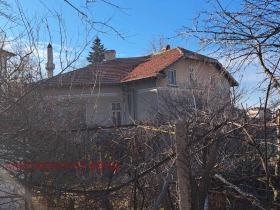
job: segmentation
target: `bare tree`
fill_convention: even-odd
[[[6,162],[13,164],[26,161],[30,163],[56,161],[71,161],[84,159],[88,156],[78,156],[83,154],[81,146],[76,152],[72,153],[77,148],[73,134],[69,135],[69,131],[79,120],[78,116],[83,106],[77,106],[72,109],[72,118],[67,123],[66,129],[61,134],[58,124],[63,122],[64,116],[53,117],[52,113],[58,109],[57,103],[44,100],[35,89],[39,89],[45,80],[45,72],[42,66],[45,64],[44,53],[47,43],[51,41],[56,50],[56,60],[59,64],[58,69],[58,75],[74,68],[82,53],[92,41],[97,33],[107,33],[112,30],[116,35],[122,36],[116,29],[109,24],[111,17],[103,21],[91,19],[93,11],[91,7],[95,2],[86,1],[83,5],[75,5],[67,1],[61,2],[77,12],[76,18],[81,21],[80,28],[75,29],[84,31],[84,38],[78,37],[75,41],[68,36],[68,29],[63,16],[56,8],[45,4],[40,1],[45,11],[39,14],[27,14],[24,10],[20,1],[16,0],[12,2],[0,1],[1,11],[0,15],[4,22],[0,27],[0,44],[1,66],[6,72],[1,72],[0,89],[0,118],[1,130],[0,134],[1,144],[1,166],[6,169],[5,175],[1,172],[1,177],[8,187],[14,187],[14,192],[7,190],[3,195],[8,197],[0,204],[4,209],[8,203],[12,203],[25,201],[25,209],[42,209],[44,205],[49,208],[59,207],[64,208],[67,202],[73,208],[73,199],[66,196],[64,190],[56,190],[55,186],[67,186],[71,188],[85,178],[80,171],[55,171],[37,170],[29,171],[23,166],[7,167]],[[13,53],[6,66],[2,66],[2,55],[7,50]],[[58,26],[55,30],[60,40],[56,43],[52,33],[54,24]],[[102,0],[103,5],[119,10],[118,6]],[[37,207],[32,200],[33,196],[38,198],[42,206]],[[72,180],[81,180],[75,183],[71,184]],[[76,40],[85,40],[81,44]],[[90,178],[97,177],[96,173]],[[71,176],[65,179],[65,175]],[[46,184],[50,186],[41,187]]]
[[[249,0],[239,1],[232,1],[230,5],[224,4],[218,0],[210,1],[209,6],[213,8],[213,11],[203,11],[194,21],[194,28],[185,27],[179,31],[179,35],[195,38],[199,41],[203,48],[207,47],[211,48],[215,55],[228,61],[237,67],[246,66],[250,63],[257,61],[272,83],[275,88],[280,91],[277,75],[279,74],[279,59],[277,56],[279,53],[279,22],[277,18],[279,14],[279,1],[262,0],[257,2]]]
[[[178,32],[182,36],[198,40],[203,49],[210,49],[214,55],[229,62],[229,66],[236,70],[246,67],[251,64],[261,68],[266,75],[266,82],[267,86],[263,104],[266,114],[271,94],[276,90],[279,96],[280,89],[278,77],[279,77],[279,45],[279,23],[278,18],[280,5],[278,1],[262,0],[257,2],[249,0],[239,1],[232,1],[229,5],[221,1],[218,0],[214,1],[209,1],[210,10],[201,12],[194,21],[194,27],[185,27]],[[255,200],[251,203],[257,203],[261,200],[261,205],[267,208],[275,208],[279,205],[278,186],[274,183],[279,177],[273,177],[275,163],[273,159],[276,157],[276,134],[272,124],[265,117],[263,122],[241,121],[233,122],[233,125],[242,132],[236,138],[245,140],[248,146],[247,151],[253,158],[246,157],[242,162],[237,161],[241,169],[245,164],[247,168],[251,164],[257,164],[260,171],[254,171],[249,167],[247,171],[250,175],[243,172],[239,175],[239,179],[244,181],[244,183],[238,182],[236,186],[246,184],[248,187],[247,192],[254,188],[265,191],[267,202],[260,198],[259,192],[254,192]],[[264,177],[264,180],[254,178],[254,175]],[[274,191],[271,197],[270,190]],[[244,194],[241,197],[248,199]]]
[[[168,43],[168,38],[165,37],[161,34],[160,34],[156,36],[153,36],[149,42],[147,47],[145,51],[148,54],[154,54],[159,52],[163,49],[169,44],[171,43]]]

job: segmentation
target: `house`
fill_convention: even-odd
[[[2,167],[1,167],[0,171],[1,175],[0,184],[0,209],[24,209],[24,202],[21,196],[24,189],[16,183],[4,169],[5,161],[4,157],[2,153],[6,151],[1,150],[1,159],[0,163]],[[11,57],[15,56],[15,54],[0,48],[0,110],[1,114],[0,119],[1,126],[6,125],[5,117],[3,117],[6,113],[2,111],[7,107],[7,97],[6,92],[8,89],[8,83],[10,83],[9,78],[8,66],[8,62]],[[5,133],[1,133],[1,141],[4,141],[5,137]]]
[[[264,107],[255,107],[248,109],[247,113],[246,113],[249,118],[249,119],[253,119],[264,120],[265,114],[264,110],[265,111]],[[266,113],[266,119],[268,120],[272,120],[273,116],[273,113],[271,109],[269,108],[267,108]]]
[[[1,77],[8,76],[6,75],[7,73],[7,62],[10,57],[15,56],[15,54],[7,51],[3,49],[0,49],[0,69]]]
[[[4,90],[7,84],[6,81],[8,76],[7,73],[7,61],[13,56],[15,56],[15,54],[7,51],[1,48],[0,49],[0,82],[1,90]]]
[[[55,76],[53,76],[52,51],[51,44],[48,47],[48,62],[46,66],[48,73],[48,79],[43,81],[40,90],[46,100],[60,103],[59,113],[64,113],[65,118],[69,120],[76,119],[78,123],[86,124],[88,126],[104,125],[108,126],[113,125],[123,125],[146,120],[149,118],[154,118],[156,111],[151,114],[148,109],[153,104],[159,108],[159,93],[166,90],[177,92],[195,87],[201,87],[201,83],[205,85],[207,91],[211,92],[210,85],[219,86],[220,91],[226,96],[226,101],[230,101],[230,89],[238,85],[237,81],[223,67],[217,60],[182,48],[178,47],[172,49],[168,46],[158,53],[146,56],[125,58],[116,58],[116,50],[109,50],[105,52],[105,60],[98,65],[91,65]],[[71,115],[66,116],[66,112],[70,113],[75,111],[75,115]],[[219,101],[225,101],[220,98]]]

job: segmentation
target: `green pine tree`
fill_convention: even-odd
[[[91,50],[93,51],[89,52],[89,56],[87,57],[87,61],[91,63],[92,64],[97,64],[103,61],[105,57],[104,53],[105,51],[106,50],[101,42],[101,41],[98,36],[95,39],[91,48]]]

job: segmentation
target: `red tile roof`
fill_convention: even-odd
[[[217,60],[203,55],[186,50],[178,47],[168,50],[152,55],[140,57],[130,58],[119,58],[112,60],[102,62],[99,66],[90,65],[86,66],[86,67],[69,72],[59,75],[45,81],[45,84],[54,85],[81,85],[94,84],[99,81],[102,84],[106,84],[123,83],[136,80],[153,77],[180,59],[189,59],[212,63],[216,66],[218,70],[222,72],[229,81],[233,87],[239,85],[234,79],[222,66]]]
[[[146,78],[152,77],[175,62],[176,61],[183,56],[183,54],[177,47],[173,49],[167,51],[161,52],[150,57],[146,62],[142,63],[139,65],[128,74],[122,81],[123,82],[131,81]]]
[[[45,81],[44,84],[51,85],[85,85],[96,84],[96,82],[103,84],[120,83],[121,79],[125,77],[129,72],[141,63],[145,62],[150,56],[142,56],[144,57],[126,58],[119,58],[112,60],[104,62],[97,66],[95,65],[89,65],[83,68],[82,68],[55,76]]]

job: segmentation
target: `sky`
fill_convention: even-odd
[[[88,64],[85,58],[90,50],[90,46],[94,38],[98,35],[106,49],[114,49],[117,53],[117,57],[127,57],[140,56],[146,54],[149,47],[149,42],[160,35],[167,39],[167,43],[174,47],[179,46],[194,51],[199,50],[199,45],[191,40],[187,40],[177,36],[177,32],[184,26],[192,26],[193,20],[200,11],[205,10],[209,11],[209,7],[205,0],[188,1],[184,0],[178,0],[174,1],[166,0],[158,1],[144,0],[140,1],[132,0],[105,1],[97,0],[30,0],[8,0],[9,3],[16,17],[25,21],[18,22],[14,23],[12,31],[9,26],[12,20],[0,20],[0,24],[6,27],[6,36],[11,39],[19,34],[23,34],[26,29],[26,25],[29,20],[30,26],[34,32],[33,37],[35,37],[39,55],[43,66],[46,56],[46,47],[49,42],[53,44],[56,66],[55,75],[69,65],[73,67],[68,69],[74,69]],[[252,67],[245,71],[241,82],[241,74],[233,75],[240,84],[241,88],[245,88],[250,92],[263,77],[263,74],[257,74],[256,68]],[[243,105],[254,105],[259,102],[259,98],[262,93],[258,91],[248,95],[248,97],[242,101]],[[79,59],[73,64],[70,62],[72,58],[76,58],[79,54]],[[22,36],[21,40],[29,40],[30,36]],[[207,52],[198,52],[207,55]],[[99,23],[101,22],[106,23],[106,25]],[[81,12],[85,14],[81,16]],[[87,20],[91,20],[91,24]]]
[[[176,36],[177,32],[182,26],[192,24],[192,20],[198,11],[204,8],[205,2],[204,0],[193,1],[179,0],[175,3],[169,0],[155,1],[117,0],[119,1],[110,1],[121,9],[116,9],[115,7],[99,1],[88,3],[92,12],[88,13],[93,21],[105,21],[111,18],[111,20],[107,23],[121,34],[118,35],[107,27],[102,27],[97,24],[96,28],[106,32],[104,33],[95,31],[91,33],[89,38],[93,38],[96,34],[101,38],[102,42],[107,49],[116,49],[118,57],[125,57],[136,56],[145,54],[149,41],[160,34],[169,39],[171,47],[181,46],[195,49],[195,46],[186,46],[186,41],[179,38],[171,38]],[[81,22],[77,11],[63,0],[51,0],[47,1],[33,0],[23,0],[20,1],[24,11],[31,17],[33,13],[49,14],[49,23],[52,28],[52,39],[59,44],[57,28],[57,21],[52,20],[49,10],[56,10],[61,13],[63,19],[67,27],[68,36],[73,37],[77,36],[82,32],[77,30],[80,26]],[[77,1],[69,0],[72,5],[78,8],[82,11],[85,11],[82,6],[86,0]]]

